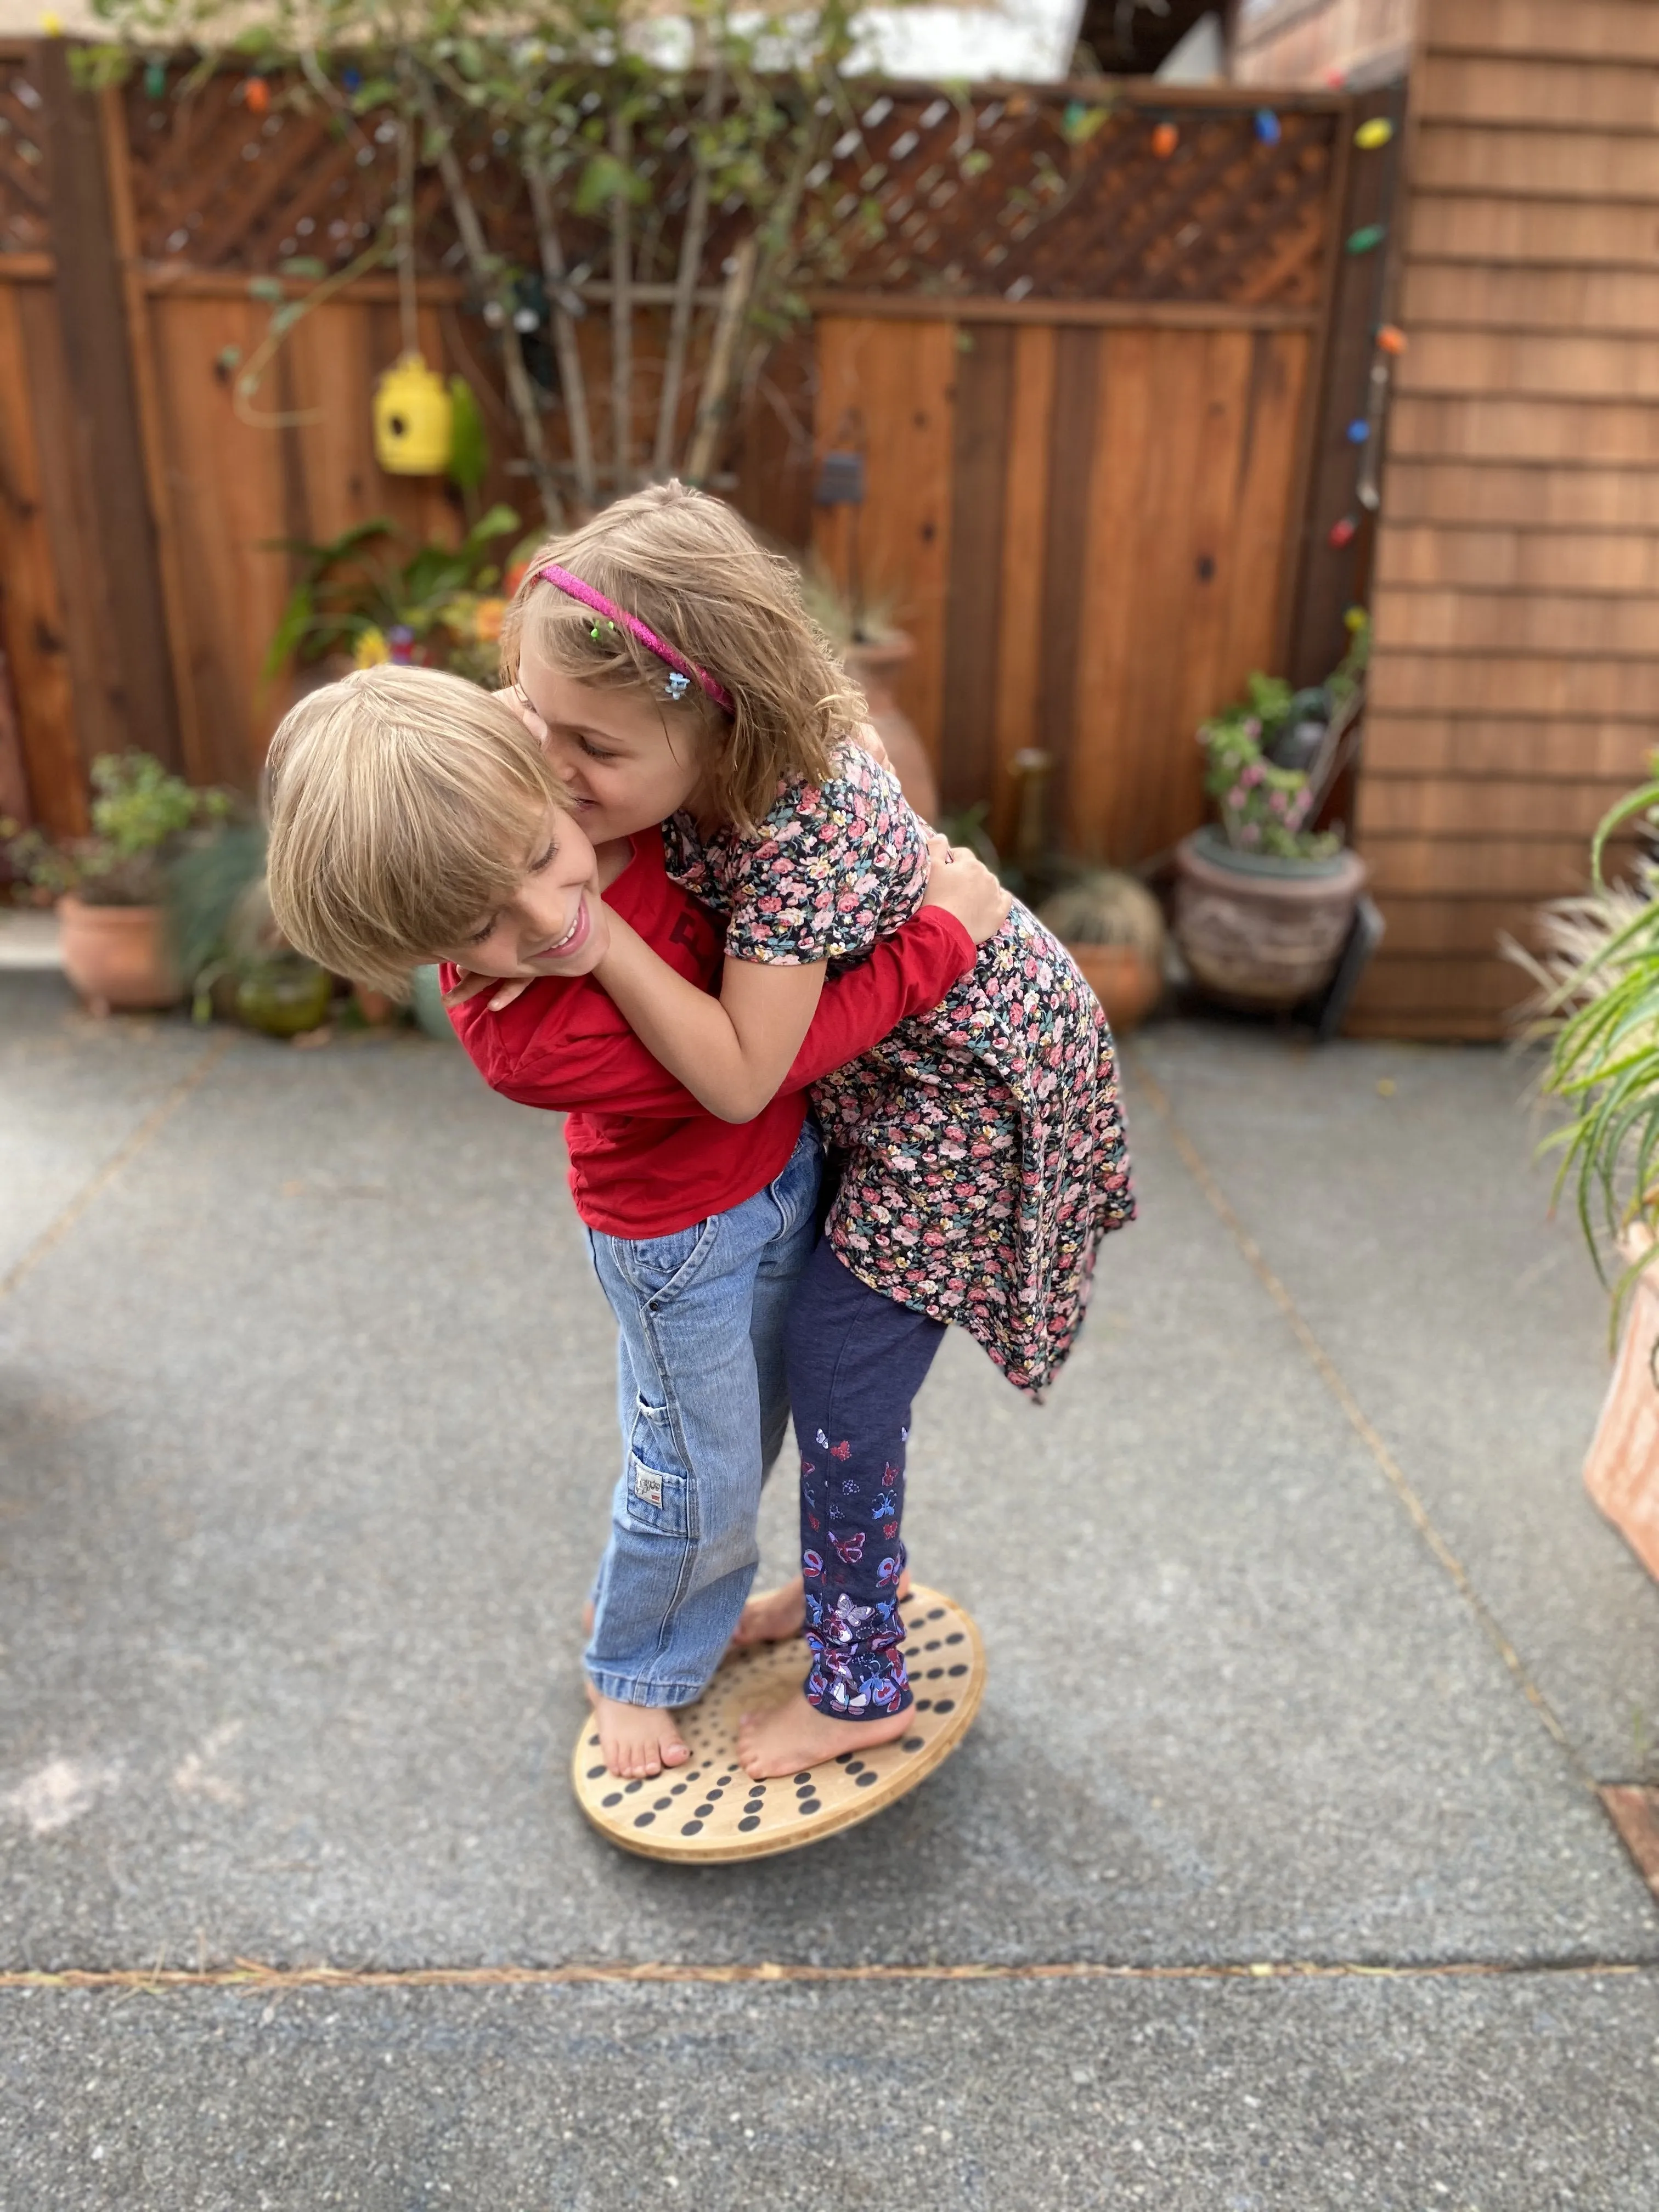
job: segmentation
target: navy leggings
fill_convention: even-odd
[[[805,1687],[808,1700],[828,1716],[857,1721],[902,1711],[913,1702],[901,1650],[904,1633],[896,1593],[906,1556],[901,1536],[910,1408],[945,1331],[945,1324],[895,1303],[861,1283],[844,1267],[826,1238],[817,1245],[797,1286],[788,1320],[787,1356],[793,1418],[801,1452],[800,1512],[806,1635],[812,1661]]]

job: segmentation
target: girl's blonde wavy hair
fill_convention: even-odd
[[[676,726],[693,728],[704,757],[709,797],[720,816],[751,835],[772,808],[781,781],[825,781],[833,773],[836,745],[868,713],[863,695],[842,668],[832,643],[805,609],[798,574],[787,558],[765,550],[732,508],[672,480],[622,498],[574,532],[549,541],[538,550],[507,611],[501,633],[503,668],[516,682],[524,647],[576,683],[645,694]],[[676,702],[665,695],[668,669],[646,646],[536,574],[548,562],[563,567],[671,643],[726,687],[736,707],[730,718],[695,684]]]
[[[410,969],[464,943],[486,917],[516,894],[551,806],[569,807],[570,797],[520,718],[506,702],[453,675],[415,666],[383,665],[356,672],[301,699],[278,726],[266,759],[264,793],[269,830],[268,882],[273,914],[284,935],[301,951],[336,974],[402,996]]]

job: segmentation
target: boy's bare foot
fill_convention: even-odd
[[[669,1710],[634,1705],[599,1695],[589,1686],[588,1692],[599,1734],[601,1748],[611,1773],[625,1778],[650,1778],[667,1768],[683,1765],[690,1755]]]
[[[787,1584],[750,1598],[746,1603],[731,1642],[736,1647],[745,1647],[763,1643],[781,1641],[800,1635],[805,1626],[805,1595],[803,1577],[798,1576]],[[902,1573],[896,1594],[901,1601],[909,1598],[912,1581],[907,1566]]]
[[[738,1735],[739,1764],[756,1780],[793,1773],[832,1759],[841,1753],[865,1749],[897,1739],[915,1723],[912,1709],[856,1723],[823,1715],[799,1692],[785,1705],[761,1712],[742,1716]]]

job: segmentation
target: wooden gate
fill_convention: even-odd
[[[939,763],[949,802],[991,801],[998,834],[1008,833],[1012,754],[1037,744],[1056,758],[1054,832],[1073,850],[1128,861],[1156,854],[1201,817],[1195,726],[1257,667],[1338,657],[1341,597],[1322,575],[1317,457],[1353,398],[1330,386],[1327,337],[1343,270],[1352,105],[1332,94],[1288,99],[1264,122],[1260,98],[1096,84],[1057,91],[888,89],[865,111],[857,188],[824,204],[846,229],[836,287],[814,295],[811,343],[777,359],[753,397],[727,488],[743,510],[849,574],[855,534],[864,582],[917,637],[905,700]],[[453,532],[456,515],[441,485],[382,476],[369,443],[368,394],[398,348],[391,280],[361,279],[290,331],[258,403],[283,421],[258,428],[237,416],[231,368],[259,345],[297,237],[338,263],[371,231],[396,163],[369,117],[355,152],[277,107],[257,127],[221,78],[182,101],[70,94],[60,47],[0,51],[0,487],[9,512],[0,590],[33,807],[49,827],[77,826],[92,754],[137,741],[203,780],[248,785],[285,695],[258,673],[292,572],[273,540],[320,538],[380,512],[422,533]],[[467,307],[443,207],[422,214],[421,343],[507,425],[489,334]],[[529,264],[534,246],[485,140],[472,162],[495,249]],[[863,508],[812,507],[816,462],[851,445],[865,456]],[[581,325],[595,394],[606,385],[605,315]],[[635,347],[649,354],[662,306],[643,285]],[[952,155],[967,126],[986,160],[964,170]],[[82,191],[64,194],[70,129]],[[524,477],[492,483],[529,512]],[[100,376],[100,430],[88,432],[88,391]],[[873,193],[886,221],[872,238],[863,204]]]

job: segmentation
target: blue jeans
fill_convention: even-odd
[[[677,1707],[699,1697],[720,1660],[748,1595],[758,1557],[757,1523],[763,1480],[781,1447],[788,1416],[783,1327],[795,1284],[812,1249],[823,1148],[810,1122],[781,1176],[743,1205],[667,1237],[630,1240],[586,1231],[595,1270],[618,1323],[618,1409],[624,1448],[609,1540],[595,1589],[595,1620],[584,1664],[595,1689],[610,1698],[651,1707]]]

